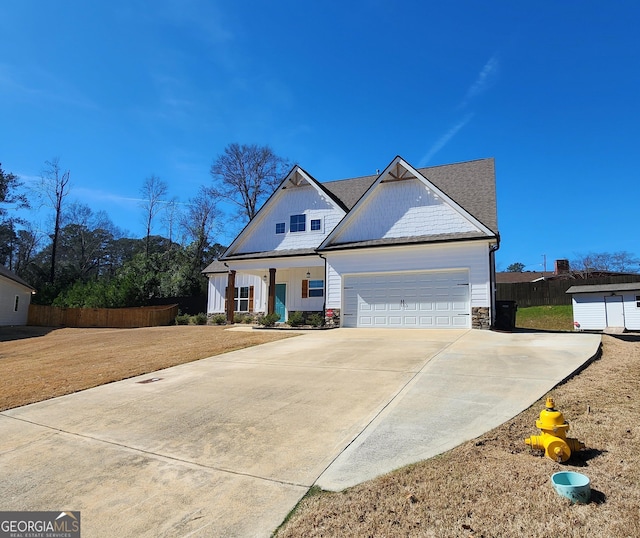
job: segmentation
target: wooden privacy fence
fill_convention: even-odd
[[[90,327],[113,328],[128,328],[162,326],[172,324],[178,312],[178,304],[170,305],[129,308],[65,308],[30,304],[27,325],[36,326],[59,327],[71,327],[86,328]]]
[[[496,288],[496,300],[502,300],[515,301],[519,307],[541,306],[548,305],[572,305],[572,297],[565,292],[573,285],[593,285],[623,283],[640,281],[640,275],[625,275],[623,276],[612,276],[582,279],[565,279],[543,280],[535,282],[505,283],[497,283]]]

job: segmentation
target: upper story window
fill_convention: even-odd
[[[321,220],[319,219],[312,219],[310,222],[310,227],[311,231],[320,231],[321,229]]]
[[[637,295],[636,298],[636,304],[637,308],[640,308],[640,295]]]
[[[284,234],[285,232],[285,223],[283,222],[281,223],[276,223],[276,234]]]
[[[300,215],[292,215],[290,218],[290,232],[304,232],[306,229],[306,215],[302,214]]]

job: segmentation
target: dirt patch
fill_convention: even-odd
[[[586,450],[576,453],[566,465],[554,462],[525,446],[524,439],[539,433],[534,424],[544,406],[544,397],[519,416],[475,440],[468,442],[445,454],[338,493],[312,491],[301,503],[286,525],[277,533],[277,537],[382,536],[476,537],[535,536],[607,537],[640,536],[640,404],[640,338],[636,336],[603,336],[603,356],[566,383],[551,392],[557,407],[571,423],[569,434],[587,444]],[[592,501],[586,505],[571,505],[569,501],[557,495],[550,484],[551,474],[563,470],[572,470],[586,474],[591,479]]]
[[[171,326],[134,329],[50,329],[39,327],[0,327],[0,411],[101,385],[234,350],[295,336],[294,332],[232,331],[216,326]]]

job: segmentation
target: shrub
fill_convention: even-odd
[[[204,313],[198,313],[198,314],[194,316],[194,321],[196,325],[206,325],[208,320],[207,315]]]
[[[234,316],[234,323],[237,324],[244,323],[246,319],[246,314],[240,313],[235,313]]]
[[[187,314],[178,314],[175,319],[175,320],[176,325],[188,325],[190,322],[191,318],[192,317]]]
[[[314,313],[309,316],[307,322],[314,327],[319,327],[323,326],[325,321],[324,316],[322,313]]]
[[[246,315],[243,321],[246,324],[250,324],[254,322],[255,320],[253,315],[249,314],[247,315]]]
[[[258,319],[258,323],[265,327],[273,327],[275,324],[280,318],[280,317],[277,313],[273,313],[271,314],[265,315],[261,317]]]
[[[295,311],[290,313],[287,323],[289,325],[292,327],[296,327],[300,326],[304,324],[304,316],[302,312],[298,311]]]
[[[226,316],[223,314],[217,314],[212,317],[212,322],[216,324],[217,325],[222,325],[226,324],[227,320]]]

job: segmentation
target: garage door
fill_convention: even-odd
[[[343,280],[344,307],[342,316],[343,326],[348,327],[423,328],[470,328],[469,285],[468,272],[464,271],[442,273],[406,273],[355,275],[345,276]]]

